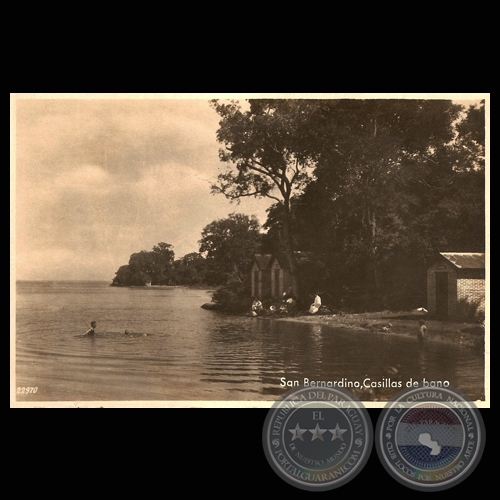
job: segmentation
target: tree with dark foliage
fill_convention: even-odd
[[[310,121],[310,115],[315,106],[306,100],[283,100],[261,99],[249,101],[249,109],[244,111],[238,102],[222,103],[216,100],[212,101],[212,106],[221,118],[217,139],[224,147],[219,154],[221,161],[228,164],[228,169],[218,176],[218,180],[212,187],[212,193],[221,193],[231,200],[237,200],[249,196],[270,198],[278,202],[282,215],[282,236],[284,248],[292,278],[293,293],[296,297],[300,294],[291,228],[291,200],[293,195],[301,189],[308,177],[308,171],[313,165],[313,152],[310,148],[308,128]]]
[[[259,249],[261,242],[260,224],[256,217],[232,212],[227,218],[216,220],[206,226],[202,232],[202,237],[199,243],[199,252],[206,255],[207,269],[210,284],[220,285],[229,283],[231,281],[242,284],[248,281],[248,276],[252,262],[253,256]]]

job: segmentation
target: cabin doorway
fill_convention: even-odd
[[[274,283],[275,287],[274,294],[275,297],[280,297],[280,270],[279,268],[275,268],[274,271]]]
[[[448,317],[448,297],[449,293],[448,286],[448,272],[435,272],[436,282],[436,315],[440,317]]]

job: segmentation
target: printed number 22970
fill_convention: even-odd
[[[33,394],[37,392],[38,388],[39,387],[17,387],[17,393],[20,394]]]

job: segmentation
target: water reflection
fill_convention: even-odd
[[[435,343],[419,347],[416,339],[412,338],[372,334],[367,332],[333,328],[325,325],[316,325],[252,318],[236,318],[210,327],[203,355],[203,369],[200,380],[204,383],[231,384],[230,390],[244,390],[264,396],[279,396],[295,384],[302,384],[306,381],[357,383],[358,387],[352,386],[348,388],[367,401],[388,399],[408,383],[427,381],[447,381],[453,386],[464,388],[482,387],[482,359],[477,356],[465,355],[453,346]],[[366,379],[378,387],[365,387]]]
[[[428,350],[426,345],[420,342],[419,343],[419,348],[418,355],[419,353],[420,374],[423,380],[427,375],[428,355]]]
[[[21,296],[17,304],[17,375],[20,382],[42,388],[36,395],[48,399],[93,399],[97,393],[102,399],[229,400],[273,400],[290,388],[286,382],[303,384],[304,380],[359,383],[363,401],[389,399],[397,389],[392,387],[363,387],[365,379],[375,383],[421,381],[447,381],[474,399],[479,399],[484,392],[484,357],[464,347],[433,342],[420,348],[416,338],[337,328],[325,325],[280,321],[275,319],[228,316],[201,309],[200,305],[208,300],[206,292],[191,290],[131,290],[109,287],[98,290],[75,287],[74,292],[43,294],[31,292]],[[100,327],[95,337],[76,338],[90,318],[96,318]],[[127,329],[135,333],[132,337],[122,334]]]
[[[323,339],[323,325],[313,325],[311,328],[311,335],[312,345],[314,350],[315,362],[320,365],[321,362],[322,355]]]

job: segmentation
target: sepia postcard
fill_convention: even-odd
[[[399,392],[412,386],[453,387],[481,408],[490,408],[489,243],[490,94],[473,93],[457,94],[12,94],[11,99],[11,325],[11,408],[70,407],[220,407],[265,408],[296,387],[341,388],[371,408],[382,408]]]

